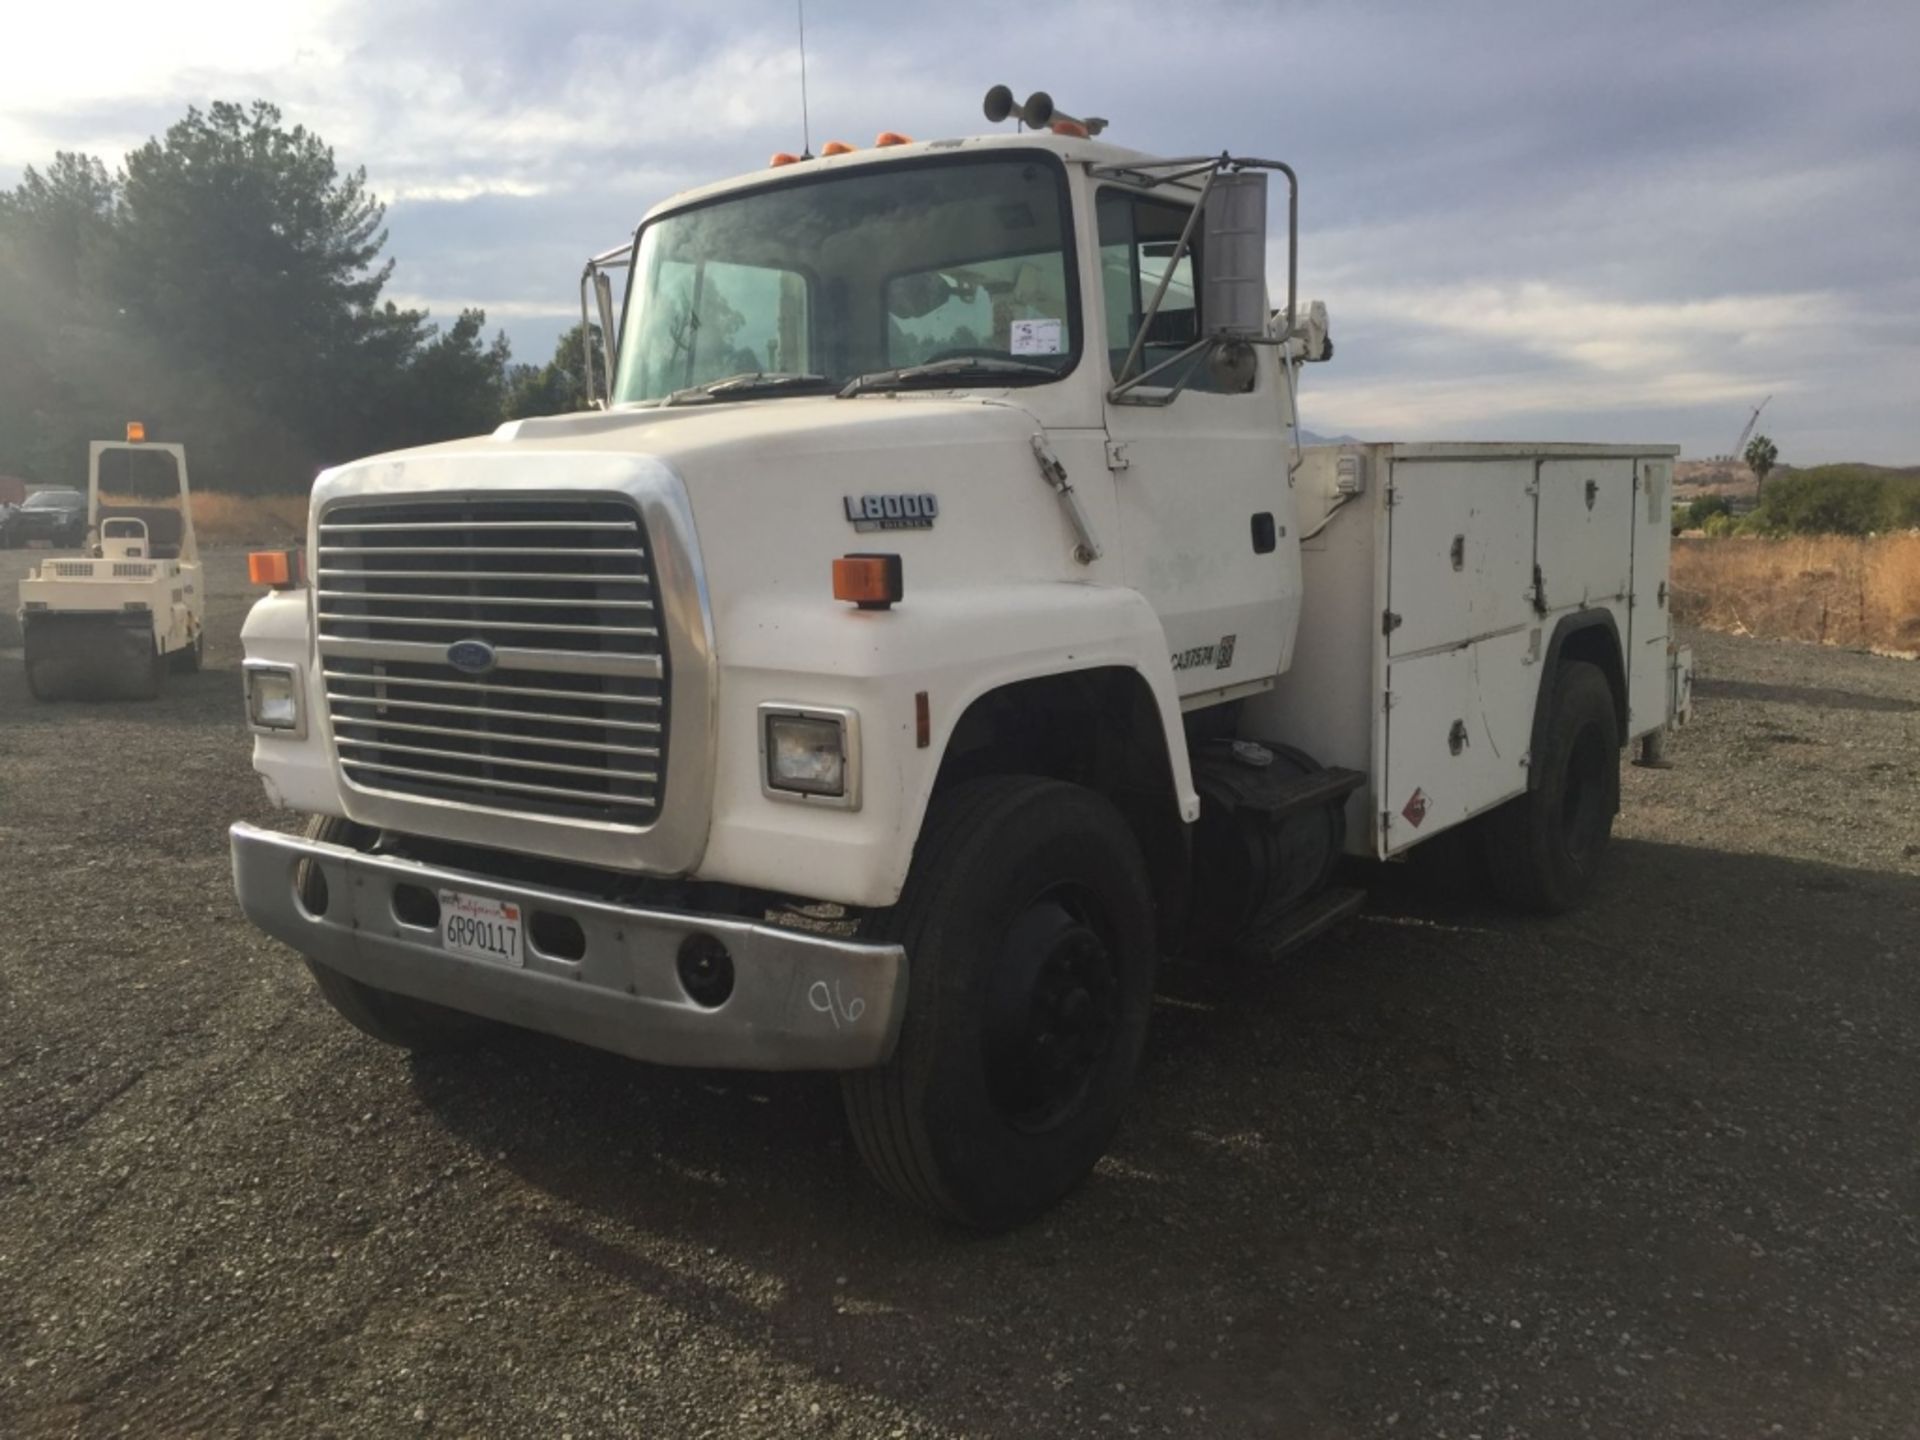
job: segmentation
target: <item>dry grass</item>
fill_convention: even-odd
[[[1863,539],[1835,536],[1767,540],[1746,538],[1675,539],[1671,570],[1676,620],[1734,633],[1912,653],[1920,650],[1920,532]]]
[[[244,496],[215,492],[194,492],[191,499],[196,535],[201,545],[284,545],[301,543],[305,537],[309,502],[304,495]],[[178,509],[178,493],[172,497],[172,502],[134,495],[122,495],[102,492],[103,505]]]
[[[211,492],[196,492],[192,498],[195,529],[202,544],[264,544],[297,543],[305,537],[309,501],[305,495],[245,496]]]

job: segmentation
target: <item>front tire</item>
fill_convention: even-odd
[[[988,1230],[1010,1229],[1055,1205],[1092,1170],[1119,1124],[1144,1049],[1156,963],[1149,881],[1137,844],[1119,812],[1102,796],[1081,787],[1032,777],[989,777],[956,786],[932,802],[900,903],[871,917],[868,934],[904,944],[910,969],[907,1011],[895,1054],[885,1066],[843,1076],[844,1103],[858,1149],[877,1180],[895,1195],[953,1223]]]
[[[1561,914],[1580,903],[1594,884],[1619,806],[1621,744],[1612,692],[1604,673],[1590,662],[1568,662],[1560,667],[1553,690],[1542,752],[1534,757],[1538,783],[1485,818],[1482,835],[1489,878],[1496,895],[1514,908],[1538,914]]]
[[[375,1040],[419,1055],[467,1048],[483,1040],[494,1027],[490,1021],[418,999],[368,985],[308,958],[306,962],[323,997],[344,1019]],[[309,840],[361,849],[370,848],[377,835],[373,830],[338,817],[315,816],[304,833]],[[302,900],[312,911],[325,909],[324,882],[307,866],[299,878]]]

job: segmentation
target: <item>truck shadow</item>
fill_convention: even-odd
[[[1005,1238],[961,1236],[892,1205],[868,1180],[845,1137],[831,1077],[676,1073],[521,1035],[471,1057],[414,1063],[413,1088],[444,1125],[538,1194],[526,1240],[728,1333],[759,1353],[912,1409],[938,1391],[937,1422],[986,1434],[1035,1434],[1043,1414],[1204,1413],[1215,1432],[1290,1424],[1321,1428],[1365,1414],[1367,1365],[1449,1324],[1436,1292],[1493,1312],[1547,1291],[1565,1313],[1607,1310],[1609,1328],[1662,1334],[1678,1292],[1691,1324],[1765,1325],[1770,1307],[1877,1300],[1757,1266],[1732,1288],[1722,1214],[1788,1215],[1834,1203],[1816,1167],[1919,1200],[1909,1156],[1920,982],[1907,937],[1920,925],[1920,877],[1623,840],[1592,906],[1564,920],[1522,920],[1395,873],[1378,876],[1372,909],[1298,956],[1246,973],[1167,967],[1138,1105],[1106,1162],[1056,1214]],[[1863,1211],[1857,1218],[1912,1264],[1913,1237]],[[1816,1136],[1823,1166],[1781,1167],[1777,1153]],[[1526,1369],[1522,1334],[1486,1336]],[[974,1412],[953,1413],[959,1392],[978,1396]]]
[[[1890,713],[1920,713],[1920,702],[1900,697],[1834,689],[1702,677],[1695,680],[1694,693],[1697,698],[1721,700],[1757,701],[1808,706],[1818,708]]]

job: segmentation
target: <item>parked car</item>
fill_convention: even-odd
[[[39,540],[47,541],[56,547],[66,548],[77,547],[84,541],[87,523],[87,499],[83,492],[73,489],[46,489],[30,495],[20,507],[0,521],[0,546],[17,547]]]

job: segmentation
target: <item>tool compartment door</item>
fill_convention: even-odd
[[[1388,657],[1408,656],[1530,623],[1534,525],[1531,458],[1394,460],[1389,518]]]
[[[1393,854],[1495,806],[1526,789],[1525,760],[1530,738],[1533,699],[1528,682],[1537,681],[1538,666],[1528,662],[1535,639],[1529,626],[1463,646],[1396,661],[1390,664],[1386,782],[1378,797],[1383,826],[1382,854]]]
[[[1629,738],[1663,727],[1668,718],[1667,650],[1671,634],[1668,587],[1671,541],[1671,462],[1661,457],[1637,461],[1638,469],[1632,556],[1632,600],[1628,642]]]
[[[1543,460],[1539,462],[1537,556],[1544,598],[1542,610],[1555,612],[1625,601],[1630,587],[1636,460],[1622,456]]]

